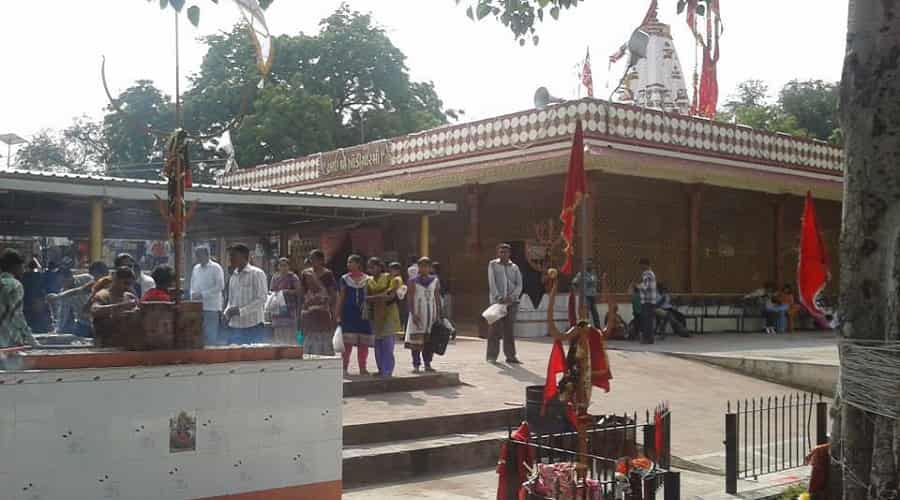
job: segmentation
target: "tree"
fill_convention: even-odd
[[[898,450],[900,446],[900,423],[898,419],[896,387],[888,383],[888,390],[874,381],[900,364],[895,348],[900,327],[897,280],[900,270],[898,235],[900,228],[900,173],[896,170],[900,157],[900,85],[900,4],[870,0],[850,0],[847,42],[840,92],[840,121],[845,143],[844,212],[841,241],[840,309],[842,346],[842,380],[864,380],[869,403],[860,400],[860,394],[842,382],[839,386],[839,417],[834,423],[833,452],[843,463],[843,499],[896,498],[898,490]],[[866,378],[845,364],[849,361],[860,361],[860,353],[871,353],[873,348],[887,348],[881,363],[866,363],[873,378]]]
[[[24,146],[18,152],[16,164],[17,168],[29,170],[80,173],[100,173],[104,171],[108,151],[100,124],[91,121],[85,117],[75,118],[72,125],[60,132],[49,130],[43,130],[38,133]]]
[[[171,99],[154,86],[151,80],[138,80],[135,85],[122,92],[116,99],[118,109],[110,107],[110,112],[104,117],[103,132],[110,149],[108,171],[109,175],[148,179],[159,179],[164,156],[164,150],[167,134],[174,129],[174,111]]]
[[[490,15],[509,29],[521,46],[525,44],[529,37],[536,46],[539,42],[539,38],[536,32],[536,23],[544,21],[545,11],[555,20],[559,18],[561,10],[576,7],[580,0],[518,0],[514,1],[502,0],[475,0],[467,3],[471,4],[466,8],[466,15],[472,20],[481,20]],[[455,0],[458,5],[462,0]]]
[[[253,48],[245,29],[238,25],[231,31],[204,38],[208,48],[199,72],[192,77],[192,87],[184,96],[186,122],[189,129],[208,131],[220,127],[244,111],[245,117],[232,135],[239,164],[252,165],[267,163],[409,133],[441,125],[456,117],[457,111],[445,109],[432,83],[411,81],[403,54],[390,40],[384,30],[374,24],[371,16],[351,10],[347,5],[341,5],[334,13],[321,21],[317,35],[281,36],[275,40],[275,57],[263,90],[258,90]]]
[[[33,136],[29,142],[21,147],[16,156],[15,166],[19,169],[41,171],[69,171],[73,163],[62,140],[52,130],[42,130]]]
[[[759,129],[786,133],[801,136],[807,136],[808,132],[799,126],[797,118],[784,110],[779,104],[768,104],[768,86],[760,80],[752,79],[739,83],[736,94],[731,96],[717,116],[718,120],[737,123]]]
[[[792,80],[782,88],[778,101],[779,106],[785,113],[796,117],[798,127],[808,132],[810,136],[823,140],[830,140],[838,128],[837,117],[839,94],[839,84],[827,82],[820,80],[808,80],[804,81]]]

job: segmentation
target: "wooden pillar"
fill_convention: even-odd
[[[476,256],[480,255],[481,249],[480,224],[480,217],[482,194],[482,190],[480,184],[470,184],[467,188],[466,198],[469,211],[469,230],[466,243],[466,251],[469,256]]]
[[[420,241],[419,256],[430,256],[430,215],[422,215],[420,221]]]
[[[290,242],[289,237],[289,233],[285,230],[279,231],[279,258],[290,258],[290,251],[289,246]]]
[[[700,258],[700,243],[701,209],[703,184],[691,184],[688,190],[689,219],[688,230],[688,239],[687,282],[686,291],[690,293],[695,293],[700,291],[699,267]]]
[[[784,267],[782,256],[782,249],[784,245],[784,215],[786,203],[788,195],[781,194],[775,197],[773,214],[774,218],[772,227],[774,232],[773,237],[773,277],[776,287],[783,287],[785,278]]]
[[[591,259],[595,259],[596,255],[595,240],[595,235],[597,224],[598,202],[599,204],[601,193],[601,171],[592,171],[587,173],[587,181],[588,195],[585,200],[586,206],[587,218],[585,228],[585,239],[587,251],[587,258]]]
[[[228,254],[226,246],[227,244],[226,240],[223,236],[218,239],[218,256],[219,262],[223,267],[223,269],[227,269],[228,263]]]
[[[90,205],[91,209],[89,247],[89,254],[91,263],[102,260],[103,238],[103,220],[104,200],[97,198],[91,200]]]

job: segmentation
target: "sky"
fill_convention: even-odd
[[[465,110],[463,122],[531,108],[535,89],[545,85],[555,97],[578,97],[578,67],[588,46],[592,54],[595,95],[604,99],[624,70],[621,63],[609,73],[607,59],[641,21],[650,0],[586,0],[574,10],[564,11],[557,22],[546,22],[539,26],[540,45],[520,47],[507,29],[490,17],[475,23],[465,16],[465,0],[459,6],[452,0],[345,0],[353,9],[371,13],[405,55],[412,79],[434,82],[447,107]],[[101,118],[106,101],[100,77],[101,57],[107,58],[107,77],[114,96],[138,79],[149,79],[171,96],[174,91],[173,11],[161,11],[156,0],[0,0],[0,46],[7,48],[0,55],[0,134],[16,133],[26,138],[43,129],[63,129],[78,115]],[[784,83],[793,79],[822,79],[836,81],[840,78],[846,30],[847,0],[720,0],[724,25],[719,66],[720,105],[741,81],[752,78],[766,81],[773,97]],[[202,7],[199,29],[182,22],[182,87],[187,86],[186,75],[198,69],[205,50],[197,37],[228,29],[240,18],[237,9],[230,1],[188,0]],[[266,13],[274,34],[316,33],[319,21],[340,6],[340,0],[276,0]],[[686,24],[675,12],[676,0],[660,0],[660,20],[673,26],[673,37],[687,77],[692,71],[696,52]]]

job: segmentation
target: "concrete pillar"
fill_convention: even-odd
[[[700,230],[701,220],[700,221],[703,184],[694,184],[689,187],[688,192],[689,213],[688,236],[687,283],[687,292],[692,293],[700,291],[699,267],[700,241]]]
[[[102,260],[103,239],[103,219],[104,201],[101,199],[91,199],[90,204],[91,211],[89,243],[89,254],[91,263]]]
[[[422,215],[420,221],[420,241],[419,256],[430,256],[430,216],[426,215]]]

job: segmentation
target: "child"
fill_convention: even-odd
[[[165,265],[159,265],[154,270],[151,276],[155,282],[155,286],[144,293],[141,299],[141,303],[152,302],[170,302],[172,299],[169,290],[172,286],[174,282],[174,272],[171,266]]]

